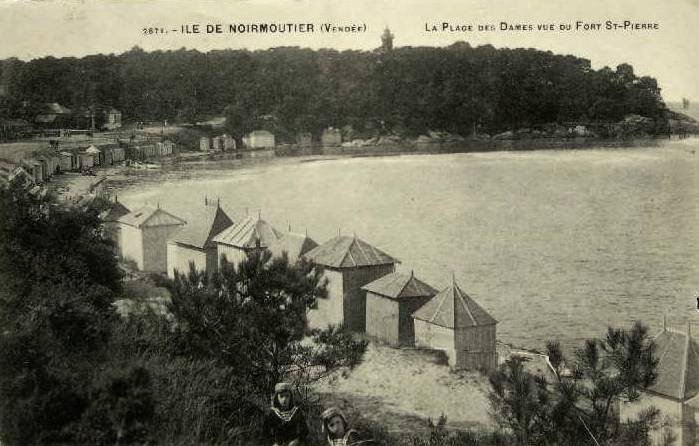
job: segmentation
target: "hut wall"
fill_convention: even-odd
[[[414,319],[415,341],[415,346],[419,347],[436,349],[445,351],[447,353],[449,364],[453,366],[455,362],[454,333],[452,329],[440,326],[424,321],[418,319]]]
[[[167,273],[169,278],[174,278],[174,271],[176,270],[186,275],[189,271],[191,261],[194,265],[197,271],[204,271],[207,267],[207,256],[205,251],[192,247],[184,246],[174,242],[167,242]]]
[[[330,324],[339,325],[344,323],[343,300],[344,302],[343,289],[343,280],[342,273],[336,269],[326,268],[323,271],[323,277],[329,281],[327,287],[328,295],[326,299],[318,299],[316,309],[310,311],[308,317],[309,325],[313,328],[323,328]]]
[[[394,346],[399,345],[400,338],[399,333],[399,302],[395,300],[368,291],[366,294],[366,331],[368,335]]]
[[[454,331],[456,356],[455,361],[455,367],[459,369],[482,370],[486,370],[490,371],[495,369],[497,364],[496,341],[496,324],[468,328],[460,328]]]
[[[121,232],[121,250],[123,258],[129,260],[129,259],[135,261],[139,270],[144,270],[143,245],[143,240],[141,230],[129,225],[120,224]]]
[[[402,346],[415,346],[415,339],[414,320],[411,315],[429,301],[431,297],[414,297],[412,298],[405,298],[400,300],[399,304],[398,337],[398,343]]]
[[[66,156],[61,156],[59,160],[59,164],[61,171],[69,171],[73,169],[73,162],[72,157]]]
[[[125,160],[125,151],[123,148],[119,147],[120,148],[114,148],[112,152],[112,156],[113,162],[121,162]]]
[[[167,273],[167,240],[182,228],[182,225],[163,225],[161,226],[149,226],[143,228],[143,270],[146,271]]]
[[[361,287],[377,279],[393,272],[395,268],[393,264],[377,265],[354,268],[347,268],[342,270],[344,302],[343,301],[344,325],[349,329],[360,333],[366,331],[366,292],[360,289]]]
[[[206,261],[206,271],[218,271],[218,259],[217,250],[216,246],[213,246],[205,249]]]
[[[222,263],[222,259],[225,255],[226,260],[230,263],[233,263],[236,267],[241,262],[247,259],[246,251],[240,248],[232,246],[218,243],[217,246],[217,263],[219,267]]]

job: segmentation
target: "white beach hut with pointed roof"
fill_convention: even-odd
[[[497,365],[496,338],[496,328],[497,322],[490,314],[459,288],[454,278],[449,286],[441,291],[413,314],[416,346],[438,349],[446,352],[451,366],[456,369],[466,369],[490,371],[495,369]]]
[[[318,300],[317,308],[309,312],[309,324],[314,327],[323,327],[329,324],[342,325],[351,330],[361,332],[366,331],[366,297],[365,292],[361,287],[381,277],[394,272],[398,260],[355,236],[338,236],[309,251],[304,257],[323,270],[323,274],[328,280],[328,298]]]
[[[362,287],[366,294],[366,331],[368,335],[394,346],[413,346],[415,341],[414,334],[414,322],[411,315],[437,294],[436,290],[429,285],[415,277],[412,271],[408,274],[397,272],[386,275]]]
[[[134,260],[140,270],[152,272],[167,272],[167,241],[186,224],[186,221],[169,213],[158,207],[145,206],[123,216],[118,220],[121,231],[121,251],[124,258]]]
[[[217,245],[217,256],[219,267],[223,258],[237,266],[240,262],[244,261],[249,253],[266,249],[278,241],[282,234],[270,224],[261,218],[259,213],[257,216],[247,216],[237,224],[226,229],[213,238],[213,242]]]
[[[698,440],[699,382],[699,346],[692,336],[689,323],[685,330],[668,328],[665,322],[662,331],[654,337],[656,349],[654,353],[659,362],[656,369],[657,378],[654,384],[643,392],[639,400],[633,403],[622,403],[620,410],[622,420],[634,418],[642,411],[652,406],[660,411],[660,423],[650,434],[654,444],[663,444],[665,438],[672,435],[676,440],[676,446],[695,446]]]
[[[190,218],[183,230],[177,233],[168,241],[167,250],[167,269],[169,278],[174,278],[175,270],[185,274],[189,272],[189,266],[192,262],[198,271],[216,271],[218,267],[217,247],[213,239],[223,231],[233,226],[233,221],[220,206],[220,202],[210,203],[206,200],[204,208]]]

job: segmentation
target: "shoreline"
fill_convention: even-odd
[[[311,147],[291,153],[283,148],[257,152],[207,153],[192,151],[162,159],[158,169],[139,169],[123,166],[98,167],[96,176],[87,176],[73,172],[54,177],[48,185],[51,190],[58,193],[60,198],[76,201],[87,195],[119,193],[131,185],[156,183],[164,180],[185,180],[197,177],[204,172],[228,172],[256,167],[371,157],[386,157],[410,155],[468,154],[552,151],[583,151],[590,150],[656,148],[666,142],[697,141],[699,137],[694,135],[686,138],[669,138],[648,137],[623,139],[611,138],[546,138],[510,140],[500,140],[437,142],[417,144],[369,145],[358,147]],[[265,156],[254,156],[263,152]]]

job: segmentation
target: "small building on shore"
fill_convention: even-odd
[[[660,411],[659,425],[649,433],[654,444],[670,444],[663,441],[672,436],[677,446],[695,446],[698,440],[699,404],[699,346],[691,334],[690,325],[687,325],[686,330],[670,329],[665,323],[663,329],[654,339],[656,347],[655,354],[659,361],[656,371],[657,379],[653,385],[641,393],[640,399],[632,403],[622,403],[619,411],[622,421],[634,418],[642,411],[652,406]]]
[[[26,160],[21,160],[21,164],[25,171],[29,173],[32,176],[34,183],[43,183],[46,179],[46,174],[44,170],[44,165],[38,161],[33,159],[24,159]]]
[[[453,279],[451,285],[441,291],[413,314],[416,346],[436,349],[446,351],[450,366],[456,369],[482,370],[487,372],[492,371],[497,367],[496,330],[497,321],[469,296],[461,290]]]
[[[119,222],[119,219],[130,213],[130,210],[120,202],[118,201],[118,197],[115,196],[114,200],[110,205],[109,209],[100,216],[103,223],[103,232],[105,237],[114,243],[116,254],[121,258],[122,256],[121,243],[121,226]]]
[[[321,145],[324,147],[339,147],[342,143],[342,137],[340,129],[330,127],[325,129],[324,129],[321,135]]]
[[[234,151],[238,148],[237,147],[235,139],[232,135],[224,134],[219,137],[223,139],[223,150],[226,151]]]
[[[211,138],[210,138],[206,136],[202,136],[200,139],[199,150],[205,152],[209,152],[211,149],[212,145]]]
[[[66,172],[76,170],[78,167],[78,163],[77,156],[69,152],[63,151],[58,153],[59,159],[59,166],[61,171]]]
[[[123,258],[134,260],[139,270],[151,272],[167,273],[167,241],[185,225],[186,221],[167,212],[157,207],[145,206],[123,216],[118,219],[120,230],[121,250]]]
[[[194,265],[197,271],[216,271],[218,267],[217,246],[213,241],[214,237],[233,225],[233,221],[221,207],[219,200],[214,203],[205,200],[204,208],[192,215],[184,229],[176,234],[167,242],[167,273],[170,278],[175,278],[175,271],[185,274],[189,273],[190,263]]]
[[[241,262],[247,259],[248,254],[252,252],[258,252],[266,249],[278,242],[282,234],[270,224],[261,218],[259,213],[257,216],[247,216],[235,225],[224,230],[212,239],[217,247],[217,255],[218,265],[220,266],[224,257],[228,263],[232,263],[236,266]]]
[[[365,291],[360,288],[381,277],[394,272],[398,260],[355,236],[338,236],[324,243],[305,254],[305,258],[322,270],[324,277],[328,279],[328,295],[326,299],[318,299],[317,309],[309,311],[309,322],[312,327],[323,327],[329,324],[342,325],[351,330],[362,333],[366,331],[366,298]]]
[[[415,342],[413,314],[437,294],[436,290],[429,285],[415,277],[412,271],[408,274],[396,272],[384,276],[362,287],[366,294],[366,334],[380,341],[395,346],[413,346]]]
[[[271,132],[264,130],[256,130],[249,133],[243,138],[243,142],[246,148],[252,149],[275,148],[275,136]]]

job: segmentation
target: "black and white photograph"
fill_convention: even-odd
[[[48,445],[381,446],[699,446],[699,0],[544,1],[290,0],[0,0],[0,446]]]

